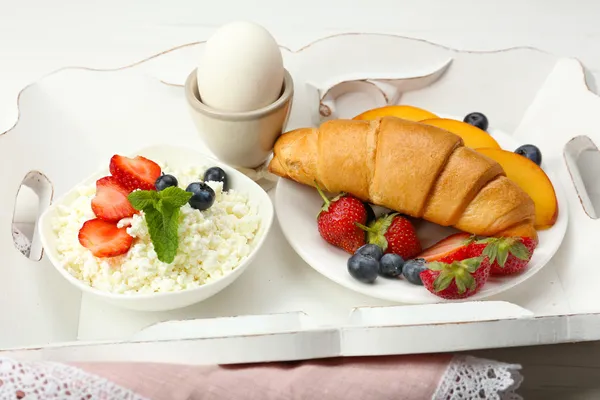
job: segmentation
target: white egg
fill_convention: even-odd
[[[275,40],[267,30],[261,26],[253,23],[240,21],[227,24],[221,27],[206,43],[203,56],[197,70],[198,89],[202,102],[210,107],[223,111],[238,112],[257,110],[274,102],[281,94],[284,77],[284,70],[281,52]]]

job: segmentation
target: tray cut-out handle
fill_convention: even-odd
[[[596,220],[600,211],[600,181],[598,175],[600,168],[600,153],[596,145],[600,141],[600,137],[593,121],[600,107],[600,97],[590,91],[586,83],[584,67],[576,59],[561,59],[556,64],[539,91],[522,120],[515,133],[515,137],[523,142],[535,144],[547,157],[544,163],[558,173],[570,200],[574,200],[568,207],[578,208],[584,218]]]
[[[597,173],[600,172],[600,152],[594,142],[587,136],[577,136],[571,140],[565,145],[564,152],[565,162],[581,204],[589,217],[593,219],[598,219],[598,215],[597,210],[600,210],[600,178]]]
[[[52,183],[46,175],[39,171],[30,171],[25,176],[17,192],[15,204],[13,212],[13,225],[16,221],[15,219],[19,211],[23,212],[30,215],[35,214],[33,221],[26,222],[33,224],[33,231],[30,240],[30,248],[28,258],[34,261],[40,261],[43,255],[43,250],[38,230],[38,221],[40,216],[50,204],[52,200],[54,191]],[[36,197],[35,206],[35,210],[25,210],[23,209],[32,207],[31,201],[29,202],[23,199],[28,197],[24,191],[25,188],[30,189]]]
[[[314,123],[318,124],[329,119],[350,118],[368,109],[397,104],[401,97],[403,92],[418,90],[426,87],[437,81],[446,71],[452,62],[452,57],[440,64],[420,73],[402,74],[395,76],[367,77],[357,76],[352,79],[336,79],[321,85],[309,82],[305,83],[311,99],[317,99],[317,104],[311,103],[311,109]]]

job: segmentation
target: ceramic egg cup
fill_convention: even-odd
[[[277,178],[267,171],[267,163],[272,154],[274,144],[278,137],[285,129],[291,108],[294,89],[292,77],[288,71],[284,70],[284,80],[279,98],[269,105],[256,110],[244,112],[230,112],[217,110],[203,103],[198,89],[196,68],[189,75],[185,83],[185,94],[189,111],[200,136],[211,151],[223,162],[235,168],[263,186],[271,187]]]

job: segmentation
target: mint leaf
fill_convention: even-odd
[[[145,212],[145,216],[150,236],[159,260],[166,263],[170,263],[174,261],[178,246],[178,221],[180,212],[180,208],[163,207],[163,213],[154,208],[148,208]]]
[[[149,234],[158,258],[162,262],[169,263],[173,262],[178,248],[178,226],[180,211],[180,207],[186,204],[193,194],[176,187],[169,187],[159,192],[153,190],[147,191],[143,190],[135,191],[129,194],[128,199],[135,209],[144,211],[146,223],[148,227]]]
[[[167,205],[172,208],[178,208],[186,204],[192,196],[192,193],[186,191],[177,187],[173,186],[167,188],[160,192],[158,192],[163,204],[163,205]]]
[[[152,207],[159,198],[157,191],[149,190],[138,190],[130,193],[127,198],[133,207],[134,208],[139,211]]]
[[[163,212],[163,200],[161,199],[157,199],[159,200],[155,202],[153,206],[158,212],[162,214]]]

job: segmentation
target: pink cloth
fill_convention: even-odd
[[[233,399],[264,400],[276,399],[287,400],[311,399],[352,400],[378,400],[395,399],[412,400],[431,399],[451,359],[451,355],[438,354],[432,355],[338,358],[297,362],[264,363],[260,364],[217,366],[191,366],[150,363],[71,363],[87,372],[107,379],[142,396],[155,400],[226,400]]]

